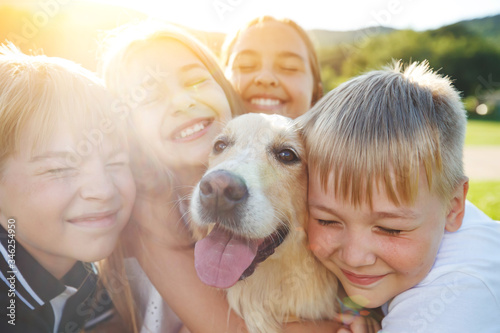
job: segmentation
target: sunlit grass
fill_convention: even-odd
[[[489,121],[469,120],[468,122],[466,135],[465,144],[470,146],[475,145],[496,145],[500,146],[500,122]]]
[[[468,195],[467,197],[471,202],[488,215],[494,219],[500,221],[500,180],[496,181],[477,181],[471,180]]]
[[[500,180],[489,181],[471,180],[469,190],[468,199],[489,216],[496,220],[500,220]],[[500,122],[469,120],[468,122],[465,145],[470,147],[473,146],[485,145],[490,146],[500,146]]]

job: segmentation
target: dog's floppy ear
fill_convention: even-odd
[[[293,125],[304,148],[302,153],[301,154],[301,158],[307,169],[307,151],[305,148],[305,138],[304,125],[303,127],[304,121],[304,115],[301,115],[293,120]]]
[[[305,114],[302,115],[298,117],[293,120],[293,124],[295,127],[299,132],[301,136],[301,139],[303,139],[304,129],[304,125],[306,121],[305,116]]]

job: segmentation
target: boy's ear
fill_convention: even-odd
[[[450,202],[449,210],[447,214],[446,219],[445,230],[449,232],[453,232],[458,230],[461,227],[465,211],[465,202],[469,186],[469,180],[467,176],[457,188]]]

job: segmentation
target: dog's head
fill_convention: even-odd
[[[305,153],[300,134],[291,119],[278,115],[246,114],[232,120],[215,140],[209,162],[209,169],[194,190],[191,205],[192,224],[198,229],[211,230],[208,236],[197,242],[195,249],[195,266],[201,280],[206,284],[220,288],[228,288],[240,280],[251,275],[258,264],[267,259],[294,229],[300,227],[306,211],[307,187],[307,175]]]

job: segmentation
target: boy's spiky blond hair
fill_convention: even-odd
[[[342,84],[327,95],[312,109],[298,120],[304,132],[311,171],[316,173],[325,189],[333,180],[335,194],[354,205],[365,203],[371,204],[374,191],[373,184],[384,184],[388,198],[397,205],[413,203],[418,192],[420,169],[424,170],[430,190],[444,200],[448,200],[458,184],[464,179],[463,164],[463,146],[466,124],[466,116],[457,91],[452,85],[449,79],[432,71],[427,62],[419,63],[415,62],[404,68],[400,62],[395,62],[393,66],[367,73]]]

